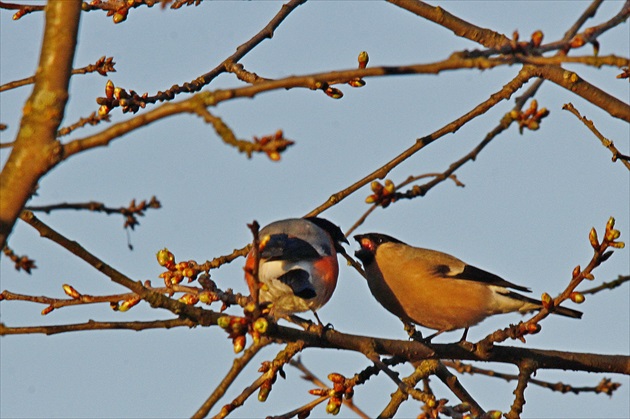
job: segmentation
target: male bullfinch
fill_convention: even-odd
[[[259,255],[260,259],[258,275],[260,283],[259,298],[261,303],[270,302],[270,313],[276,317],[284,317],[295,313],[310,310],[314,312],[328,302],[336,286],[339,268],[337,258],[337,252],[346,253],[340,243],[348,243],[341,229],[326,219],[314,217],[281,220],[272,223],[259,230]],[[250,291],[253,295],[255,284],[253,277],[248,273],[254,265],[253,251],[249,252],[246,262],[246,278]]]
[[[542,302],[509,290],[509,288],[530,293],[529,289],[509,282],[498,276],[470,265],[448,254],[437,251],[409,246],[401,241],[383,234],[370,233],[354,236],[362,248],[354,254],[363,262],[370,291],[381,305],[407,323],[414,323],[437,331],[431,338],[442,332],[465,328],[463,340],[469,327],[475,325],[491,315],[517,311],[524,313],[542,308]],[[573,318],[581,318],[581,312],[563,307],[556,307],[554,313]]]

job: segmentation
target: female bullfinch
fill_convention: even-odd
[[[381,305],[407,323],[414,323],[437,331],[432,337],[443,332],[462,328],[466,329],[462,341],[465,337],[467,329],[492,315],[517,311],[524,313],[542,308],[541,302],[510,290],[529,292],[529,289],[509,282],[498,276],[470,265],[448,254],[437,251],[410,246],[392,237],[382,234],[371,233],[354,236],[362,248],[354,254],[363,262],[370,291]],[[581,318],[581,312],[563,307],[556,307],[554,313],[573,318]]]
[[[259,298],[261,303],[270,302],[271,315],[282,317],[309,310],[314,312],[328,302],[336,286],[339,268],[337,258],[337,252],[345,252],[341,245],[342,242],[348,243],[341,229],[326,219],[315,217],[282,220],[271,223],[259,231],[259,255],[260,259],[258,276],[260,281]],[[251,293],[256,285],[254,279],[249,273],[254,264],[254,257],[252,251],[247,255],[245,276]]]

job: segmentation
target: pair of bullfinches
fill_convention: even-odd
[[[529,292],[528,288],[510,282],[496,275],[468,264],[457,258],[443,252],[411,246],[386,234],[368,233],[353,236],[361,248],[354,255],[362,262],[366,280],[373,296],[387,310],[398,317],[406,324],[418,325],[437,331],[431,337],[444,332],[459,329],[465,330],[492,315],[513,312],[525,313],[541,309],[543,303],[518,292]],[[310,217],[280,220],[266,226],[259,231],[259,254],[258,285],[250,274],[255,262],[254,251],[249,252],[246,263],[246,277],[250,290],[259,286],[259,300],[269,307],[271,315],[277,318],[290,316],[297,312],[316,311],[329,301],[336,286],[339,273],[338,254],[346,254],[342,244],[349,243],[340,228],[324,218]],[[579,319],[583,313],[564,307],[556,307],[552,313]]]

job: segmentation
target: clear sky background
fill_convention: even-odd
[[[262,223],[304,215],[335,193],[384,164],[415,141],[469,111],[517,75],[518,65],[486,71],[464,70],[440,74],[369,79],[361,90],[342,85],[345,96],[340,101],[306,89],[265,93],[255,98],[230,101],[213,110],[242,138],[266,135],[281,129],[296,142],[277,164],[260,154],[250,160],[226,145],[197,116],[175,116],[128,135],[103,148],[69,159],[43,179],[32,205],[97,200],[116,207],[156,195],[164,208],[147,214],[130,237],[135,250],[129,251],[121,217],[62,211],[40,218],[130,277],[161,284],[155,251],[167,246],[178,259],[204,261],[244,246],[251,239],[246,224],[255,219]],[[592,256],[587,234],[593,225],[602,233],[608,217],[615,216],[624,241],[630,237],[630,180],[627,168],[611,161],[611,154],[575,117],[560,108],[569,100],[627,155],[630,126],[547,81],[536,97],[551,112],[538,131],[519,134],[515,126],[492,142],[479,157],[456,172],[465,189],[445,181],[424,197],[375,211],[357,232],[380,231],[415,245],[445,251],[533,290],[535,298],[545,291],[555,295],[567,285],[574,265],[586,265]],[[134,332],[111,331],[4,337],[0,339],[1,418],[70,417],[179,417],[192,415],[227,372],[235,355],[224,332],[215,327]],[[116,26],[102,12],[83,13],[75,68],[87,65],[103,55],[115,57],[117,72],[109,75],[116,85],[151,94],[208,72],[261,29],[278,12],[281,2],[213,2],[177,10],[132,9],[128,21]],[[476,45],[394,6],[382,2],[318,1],[299,6],[269,39],[241,60],[247,69],[268,78],[354,68],[359,51],[368,51],[371,65],[396,65],[434,62]],[[527,338],[527,347],[610,354],[630,353],[630,291],[628,285],[587,298],[581,322],[556,316],[544,320],[542,333]],[[31,276],[16,272],[6,257],[1,263],[1,288],[25,294],[65,297],[61,285],[68,282],[81,293],[100,295],[126,291],[19,221],[9,241],[16,252],[35,258],[38,267]],[[448,2],[440,5],[459,17],[510,36],[515,29],[526,39],[539,28],[547,41],[559,39],[589,4],[585,2]],[[529,384],[523,417],[630,418],[630,383],[627,376],[543,370],[535,378],[579,386],[594,386],[605,376],[623,384],[614,396],[559,394]],[[362,277],[342,263],[337,291],[319,316],[343,332],[406,339],[399,321],[376,303]],[[388,177],[399,184],[410,175],[444,171],[449,164],[469,152],[514,104],[512,100],[501,104],[452,135],[442,138],[394,170]],[[0,12],[1,84],[35,73],[44,17],[37,12],[15,22],[5,10]],[[170,313],[153,310],[143,303],[126,313],[113,312],[107,305],[63,308],[41,317],[39,304],[0,302],[0,321],[9,326],[78,323],[88,319],[120,321],[168,318]],[[298,370],[286,367],[287,380],[279,379],[265,405],[252,398],[232,417],[258,417],[284,413],[313,399],[306,391],[314,386],[300,379]],[[323,379],[332,371],[350,376],[370,364],[361,354],[309,349],[302,354],[302,361]],[[94,97],[103,95],[106,78],[96,75],[73,77],[65,126],[97,109]],[[462,382],[485,409],[509,410],[515,383],[479,376],[462,376]],[[389,378],[378,376],[356,390],[355,403],[373,417],[381,411],[396,388]],[[3,143],[14,139],[22,106],[32,88],[24,87],[0,95],[1,121],[10,127],[0,134]],[[566,66],[622,100],[630,100],[629,82],[615,79],[619,69]],[[347,230],[366,209],[367,187],[323,214]],[[595,271],[596,280],[583,289],[630,272],[629,251],[626,247]],[[600,54],[630,55],[628,23],[602,35]],[[259,363],[273,358],[280,347],[276,345],[260,353],[219,404],[227,403],[254,380]],[[220,287],[246,292],[240,259],[211,273]],[[521,318],[513,314],[493,318],[471,329],[469,338],[476,340]],[[606,1],[588,27],[609,19],[621,9],[622,1]],[[214,80],[210,88],[242,86],[231,74]],[[413,400],[401,406],[400,417],[416,417],[420,405]],[[456,397],[433,379],[437,394],[454,402]],[[479,364],[509,373],[518,373],[514,366]],[[437,343],[458,340],[458,332],[436,338]],[[322,404],[311,417],[326,416]],[[90,128],[70,137],[75,138],[97,130]],[[339,417],[355,417],[343,407]],[[126,119],[117,109],[113,121]],[[2,163],[9,149],[2,149]]]

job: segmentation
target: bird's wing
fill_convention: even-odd
[[[310,274],[306,271],[302,269],[293,269],[276,278],[291,288],[294,295],[305,299],[309,299],[315,297],[316,293],[310,281]]]
[[[295,261],[309,259],[314,259],[320,257],[319,252],[308,242],[302,239],[296,237],[292,237],[286,234],[274,234],[269,236],[268,240],[261,251],[261,257],[268,260],[278,260]]]
[[[436,265],[436,272],[446,277],[479,282],[486,284],[515,289],[524,292],[532,292],[529,288],[518,285],[505,280],[499,276],[473,266],[465,264],[463,268],[460,272],[455,272],[447,265]]]

